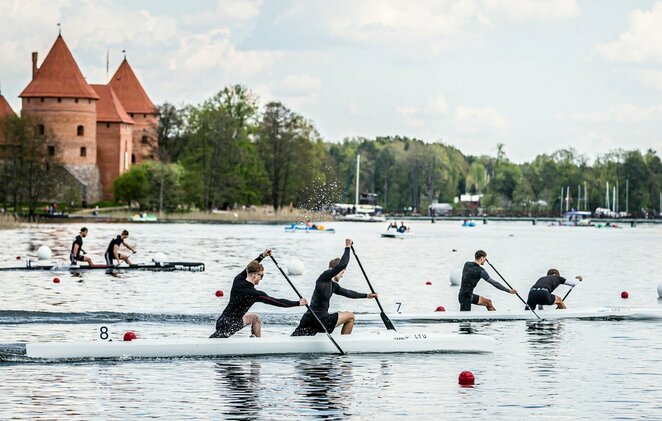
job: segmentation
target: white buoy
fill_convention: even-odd
[[[38,260],[50,260],[52,257],[52,250],[47,246],[43,245],[38,248],[37,254]]]
[[[302,275],[304,270],[304,265],[302,261],[298,259],[294,258],[287,263],[287,271],[289,275]]]
[[[452,286],[459,286],[461,282],[461,277],[462,273],[461,269],[455,269],[451,271],[450,276],[450,282]]]
[[[156,263],[163,263],[167,261],[167,256],[162,252],[157,252],[154,256],[152,260]]]
[[[657,287],[658,297],[662,299],[662,282],[660,282]]]

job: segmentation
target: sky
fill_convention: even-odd
[[[123,58],[122,49],[154,103],[199,104],[228,85],[244,84],[264,103],[276,100],[312,121],[326,141],[338,142],[348,137],[405,136],[452,145],[466,154],[496,154],[497,144],[504,143],[507,156],[515,162],[528,162],[540,154],[572,147],[590,159],[618,148],[662,151],[662,1],[623,0],[331,0],[206,0],[161,2],[133,0],[0,0],[0,90],[16,111],[20,110],[19,95],[31,78],[31,51],[38,51],[40,64],[58,35],[58,25],[88,83],[106,83],[106,55],[108,51],[111,77]]]

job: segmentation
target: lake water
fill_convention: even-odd
[[[97,339],[99,326],[107,326],[117,340],[126,330],[134,330],[140,338],[206,337],[213,332],[215,319],[227,303],[232,278],[267,246],[283,266],[296,258],[304,263],[304,275],[290,278],[309,299],[315,279],[331,258],[341,255],[346,237],[354,239],[356,250],[387,312],[431,312],[439,305],[457,311],[457,287],[450,286],[449,275],[480,248],[486,250],[490,261],[513,286],[523,293],[552,266],[566,276],[583,275],[585,280],[568,296],[568,307],[622,306],[660,308],[656,288],[662,277],[658,268],[662,227],[647,226],[619,229],[571,228],[516,223],[493,223],[466,228],[456,222],[412,223],[413,237],[405,240],[379,238],[386,224],[328,223],[338,234],[285,234],[283,226],[176,224],[134,225],[90,224],[84,250],[99,264],[109,240],[124,228],[130,229],[129,243],[137,246],[134,262],[147,262],[158,252],[164,252],[171,261],[204,261],[206,272],[140,272],[61,274],[42,272],[0,272],[0,419],[130,419],[140,417],[219,419],[393,419],[397,418],[460,419],[662,419],[662,321],[558,321],[538,328],[524,321],[427,324],[395,323],[399,332],[455,332],[469,330],[496,338],[499,346],[494,354],[420,354],[321,356],[288,356],[110,361],[34,362],[21,355],[21,343],[37,341],[83,341]],[[55,259],[65,260],[79,225],[46,224],[1,232],[0,265],[17,265],[16,256],[35,256],[37,247],[45,243],[53,249]],[[251,310],[264,316],[263,336],[289,335],[302,313],[302,308],[283,309],[257,304]],[[379,323],[360,323],[361,313],[378,311],[374,300],[352,300],[335,296],[330,308],[358,312],[355,332],[384,329]],[[266,274],[259,287],[274,296],[295,299],[295,295],[272,263],[265,260]],[[476,292],[493,298],[497,309],[522,309],[518,299],[481,282]],[[356,262],[352,260],[341,284],[364,293],[368,289]],[[474,388],[458,387],[457,377],[465,369],[477,376]],[[624,289],[631,294],[627,301],[619,297]],[[227,293],[220,299],[213,294],[220,289]],[[249,336],[246,328],[237,335]]]

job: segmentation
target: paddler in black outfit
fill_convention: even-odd
[[[377,297],[377,293],[361,293],[340,287],[339,282],[342,277],[349,262],[350,252],[350,248],[353,243],[351,239],[345,239],[345,249],[342,258],[337,258],[330,261],[329,268],[318,277],[312,297],[310,307],[315,313],[326,328],[330,334],[338,325],[343,325],[341,332],[343,335],[352,333],[355,317],[353,312],[338,312],[330,314],[328,312],[330,300],[333,294],[341,295],[352,299],[365,298],[373,298]],[[303,316],[298,326],[291,336],[313,336],[324,331],[311,312],[307,311]]]
[[[83,238],[87,237],[88,229],[84,226],[80,231],[79,235],[77,236],[72,244],[70,255],[70,265],[78,265],[78,262],[84,261],[90,266],[94,266],[94,265],[90,257],[84,256],[85,252],[82,248],[83,246]]]
[[[128,230],[123,230],[122,233],[112,240],[110,241],[109,245],[105,254],[105,258],[106,264],[110,266],[114,265],[114,260],[118,260],[118,263],[124,261],[130,265],[131,263],[128,255],[126,255],[119,253],[119,249],[120,245],[124,245],[125,247],[129,249],[135,254],[136,252],[135,248],[132,247],[126,243],[126,239],[128,238],[129,234]]]
[[[478,250],[475,254],[475,260],[472,262],[466,262],[463,268],[461,284],[460,290],[458,295],[458,299],[460,304],[460,311],[471,311],[471,304],[485,306],[490,311],[495,311],[493,304],[491,299],[473,293],[478,282],[482,279],[488,282],[500,290],[513,294],[517,294],[517,290],[508,288],[490,277],[488,273],[482,267],[487,260],[487,256],[486,252],[482,250]]]
[[[561,284],[573,287],[584,278],[578,274],[575,278],[577,280],[568,280],[562,277],[557,269],[549,269],[546,276],[539,278],[536,283],[532,286],[527,299],[527,309],[535,309],[537,305],[551,305],[556,304],[558,309],[565,309],[567,308],[563,300],[560,296],[551,293]]]
[[[233,335],[247,325],[251,325],[251,334],[256,337],[261,337],[261,320],[259,314],[247,313],[253,303],[260,302],[279,307],[287,307],[304,306],[309,303],[303,298],[297,301],[271,297],[264,292],[257,290],[256,287],[264,276],[264,267],[260,262],[267,256],[271,256],[271,250],[267,249],[254,260],[249,263],[245,269],[234,278],[229,301],[226,307],[216,323],[216,331],[209,338],[227,338]]]

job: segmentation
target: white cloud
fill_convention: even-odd
[[[587,113],[578,113],[571,116],[572,119],[579,122],[594,123],[613,123],[613,122],[637,124],[651,122],[659,122],[662,118],[662,105],[646,107],[640,107],[629,104],[620,104],[612,107],[605,111],[599,111]]]
[[[458,106],[453,109],[452,127],[456,133],[464,135],[476,135],[493,134],[496,132],[503,132],[508,126],[508,121],[496,108],[490,107],[478,107]]]
[[[365,0],[358,2],[350,0],[314,3],[304,0],[293,1],[289,10],[282,13],[275,20],[279,22],[300,18],[312,20],[335,37],[357,43],[386,45],[390,47],[437,52],[453,49],[471,42],[481,30],[508,24],[571,18],[577,15],[579,11],[575,0],[461,0],[453,1],[419,0],[414,2],[401,0]]]
[[[217,5],[217,16],[222,19],[226,19],[240,21],[245,21],[253,19],[259,15],[262,2],[261,0],[218,0]]]
[[[607,60],[614,62],[641,63],[647,63],[651,62],[662,63],[662,22],[662,3],[656,3],[650,11],[635,10],[630,13],[628,20],[628,27],[627,31],[621,34],[617,40],[596,47],[596,52]]]

